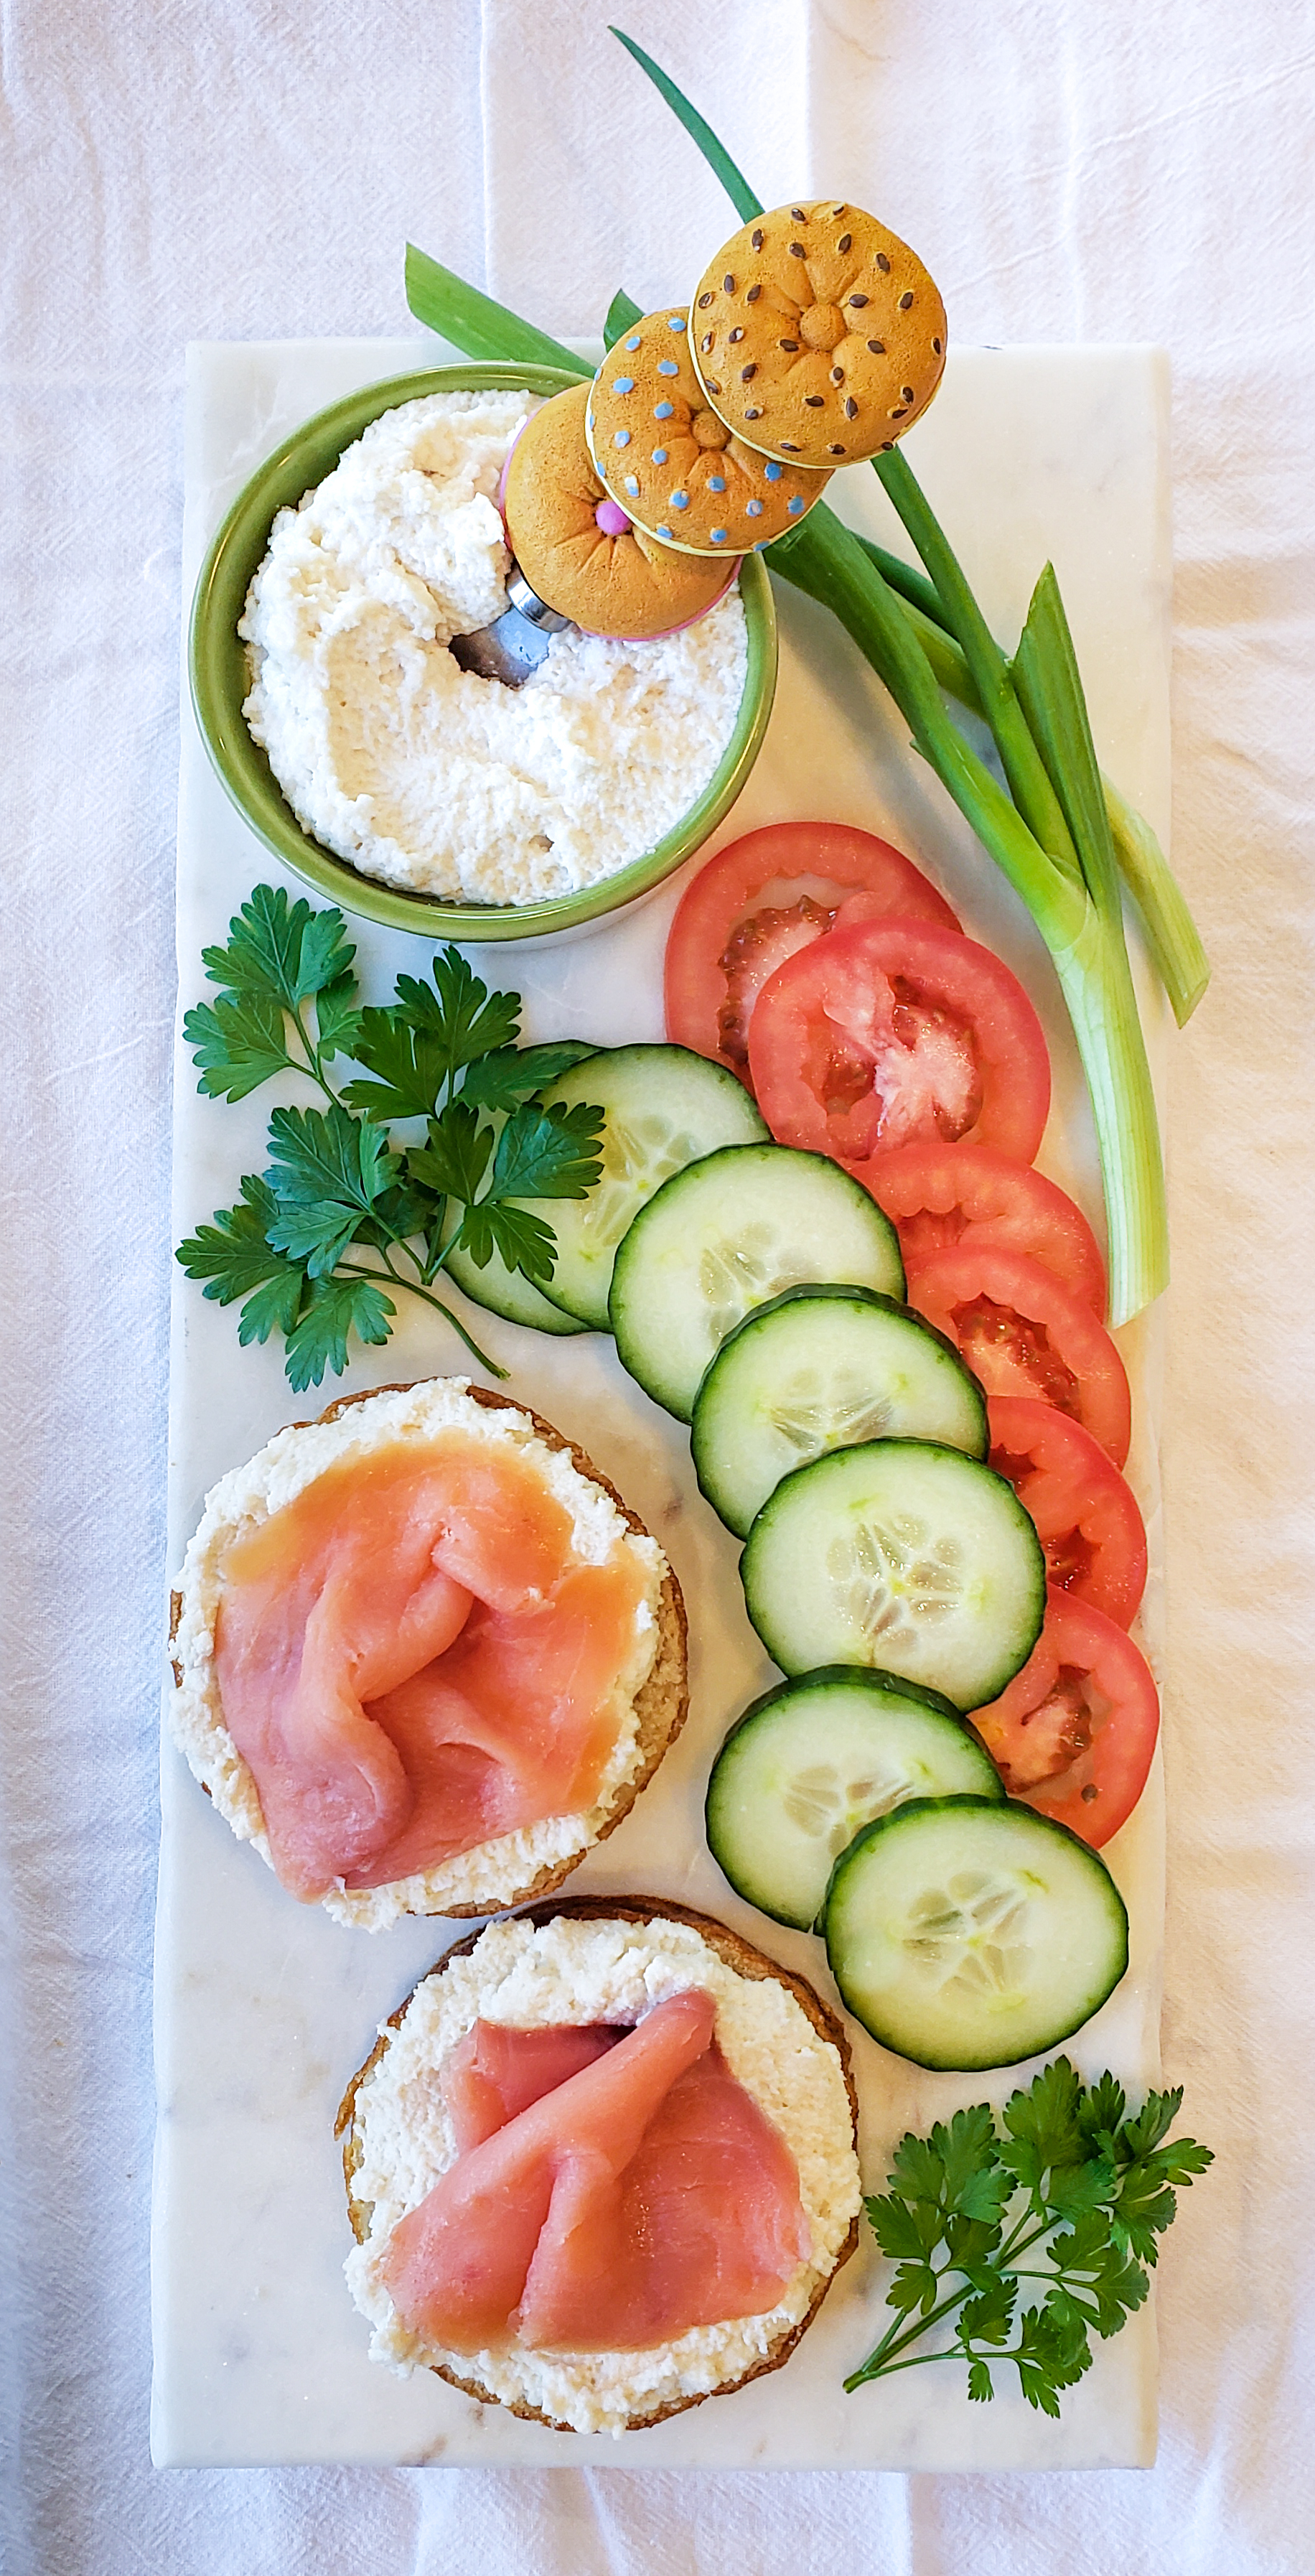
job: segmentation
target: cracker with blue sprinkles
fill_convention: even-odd
[[[887,449],[910,428],[934,396],[945,365],[946,318],[939,291],[916,253],[872,216],[841,202],[823,200],[782,207],[755,218],[724,244],[698,284],[691,308],[691,356],[706,398],[743,442],[792,465],[839,468]]]
[[[719,564],[673,551],[633,525],[624,503],[619,510],[594,469],[583,434],[588,388],[580,383],[548,401],[530,416],[510,456],[502,504],[510,545],[523,574],[541,599],[589,633],[637,639],[663,634],[702,615],[720,597],[734,573],[734,560]]]
[[[614,346],[593,380],[588,415],[589,446],[602,483],[633,520],[663,544],[686,554],[736,556],[766,544],[799,521],[824,489],[830,474],[767,459],[735,436],[708,400],[691,357],[687,310],[665,307],[643,319]]]

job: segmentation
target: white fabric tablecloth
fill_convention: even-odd
[[[403,331],[402,244],[408,236],[557,331],[592,332],[618,283],[646,304],[672,292],[734,223],[717,187],[586,0],[307,0],[295,11],[201,0],[9,0],[0,25],[3,264],[4,1207],[3,1750],[4,2301],[0,2303],[0,2530],[14,2575],[370,2570],[514,2576],[667,2570],[1072,2571],[1072,2576],[1264,2576],[1315,2564],[1315,2526],[1302,2454],[1311,2419],[1312,1713],[1311,1008],[1315,859],[1310,166],[1315,30],[1282,0],[966,6],[943,0],[626,1],[625,22],[708,112],[765,200],[830,189],[876,207],[929,261],[960,341],[1161,341],[1175,364],[1176,862],[1216,964],[1213,990],[1173,1055],[1174,1258],[1164,1464],[1170,1553],[1168,2077],[1187,2085],[1186,2123],[1220,2152],[1167,2241],[1161,2274],[1162,2449],[1151,2473],[1000,2478],[413,2471],[153,2474],[147,2465],[150,1980],[162,1546],[182,350],[185,340]]]

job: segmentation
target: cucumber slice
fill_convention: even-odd
[[[951,1342],[911,1309],[865,1288],[803,1285],[757,1309],[726,1338],[704,1375],[693,1409],[692,1453],[700,1487],[726,1525],[742,1538],[782,1476],[839,1447],[895,1436],[932,1440],[984,1460],[990,1447],[985,1394]]]
[[[764,1142],[710,1153],[663,1186],[639,1212],[617,1254],[610,1303],[612,1325],[622,1363],[655,1400],[682,1420],[689,1421],[702,1377],[720,1344],[751,1310],[799,1283],[824,1281],[866,1286],[898,1299],[905,1285],[896,1231],[866,1190],[829,1158]]]
[[[1008,2065],[1050,2050],[1077,2030],[1103,2004],[1128,1967],[1128,1919],[1123,1901],[1101,1858],[1068,1829],[1016,1802],[993,1803],[972,1797],[912,1801],[864,1829],[835,1865],[822,1919],[829,1963],[848,2009],[883,2046],[928,2068],[969,2071]]]
[[[589,1327],[554,1303],[523,1273],[509,1270],[496,1249],[482,1270],[463,1246],[448,1257],[444,1271],[466,1298],[483,1309],[512,1322],[556,1336],[583,1334]]]
[[[640,1208],[669,1177],[716,1148],[766,1139],[768,1131],[752,1099],[734,1074],[692,1051],[672,1045],[648,1044],[598,1052],[565,1074],[540,1095],[545,1104],[591,1102],[605,1109],[601,1142],[602,1174],[597,1186],[581,1200],[546,1199],[525,1201],[552,1231],[557,1243],[556,1266],[548,1291],[552,1302],[591,1328],[608,1330],[608,1298],[616,1249]]]
[[[1002,1802],[1004,1787],[981,1740],[946,1700],[881,1673],[834,1667],[780,1684],[749,1707],[727,1738],[710,1777],[705,1809],[707,1842],[736,1892],[777,1920],[807,1931],[815,1925],[826,1896],[833,1863],[864,1825],[911,1799],[972,1794]]]
[[[773,1659],[789,1674],[833,1663],[871,1664],[944,1694],[959,1710],[970,1711],[998,1697],[1029,1655],[1041,1629],[1045,1604],[1045,1557],[1033,1524],[1011,1487],[988,1467],[946,1446],[890,1439],[831,1453],[787,1475],[760,1511],[745,1546],[740,1569],[749,1616]]]

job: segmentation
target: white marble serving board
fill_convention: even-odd
[[[212,1810],[165,1735],[156,1973],[158,2120],[153,2202],[154,2460],[166,2466],[322,2462],[1035,2469],[1149,2464],[1155,2450],[1155,2328],[1149,2309],[1106,2347],[1055,2423],[1029,2410],[1007,2384],[991,2406],[970,2406],[959,2368],[911,2372],[845,2397],[839,2384],[884,2328],[884,2265],[866,2242],[785,2370],[621,2441],[553,2432],[473,2401],[426,2372],[405,2382],[367,2360],[368,2333],[341,2280],[348,2233],[333,2115],[382,2022],[446,1945],[447,1926],[420,1920],[372,1938],[297,1905]],[[1168,823],[1167,369],[1155,351],[1034,349],[954,352],[941,395],[908,448],[1000,638],[1012,646],[1037,571],[1053,557],[1071,616],[1102,761],[1163,836]],[[734,1714],[773,1677],[742,1610],[734,1545],[696,1491],[685,1432],[626,1379],[606,1339],[555,1340],[471,1317],[520,1396],[581,1441],[668,1547],[691,1613],[692,1711],[684,1736],[620,1830],[569,1881],[569,1891],[652,1892],[714,1911],[835,1999],[819,1944],[773,1926],[730,1893],[703,1844],[700,1803],[711,1758]],[[1094,1150],[1079,1069],[1048,960],[1021,909],[920,761],[877,682],[825,611],[778,584],[783,657],[775,711],[758,766],[719,841],[781,816],[844,818],[890,836],[942,886],[969,931],[1007,959],[1038,1001],[1052,1050],[1055,1104],[1040,1161],[1100,1221]],[[300,419],[359,385],[450,355],[426,339],[198,347],[189,361],[184,603],[217,520],[256,464]],[[236,1309],[220,1310],[176,1272],[170,1440],[169,1565],[176,1569],[209,1485],[315,1401],[289,1396],[278,1348],[240,1350]],[[662,1036],[659,965],[679,884],[573,942],[472,952],[487,980],[522,990],[528,1038],[577,1033],[610,1043]],[[179,1014],[206,992],[199,958],[256,882],[281,876],[213,776],[184,697],[178,847]],[[1109,2063],[1135,2092],[1156,2078],[1163,1904],[1163,1797],[1158,1763],[1138,1812],[1106,1853],[1131,1910],[1132,1964],[1125,1982],[1069,2049],[1089,2077]],[[261,1169],[272,1088],[237,1108],[202,1099],[180,1044],[175,1109],[174,1240],[234,1198],[241,1173]],[[895,2139],[971,2099],[1006,2097],[1020,2076],[935,2077],[886,2054],[854,2028],[866,2181],[879,2189]],[[1123,1334],[1138,1414],[1130,1472],[1148,1517],[1153,1565],[1143,1633],[1154,1662],[1162,1630],[1160,1525],[1155,1460],[1159,1330],[1153,1317]],[[458,1342],[420,1309],[324,1395],[470,1367]],[[353,923],[369,999],[389,999],[396,971],[423,963],[418,942]],[[843,513],[890,544],[900,541],[873,474],[856,467],[831,485]],[[1164,1035],[1164,1009],[1147,990],[1152,1059]]]

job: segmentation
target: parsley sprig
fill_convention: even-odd
[[[994,2396],[993,2366],[1013,2364],[1027,2403],[1057,2418],[1060,2394],[1092,2366],[1091,2334],[1108,2339],[1146,2301],[1159,2236],[1176,2216],[1176,2192],[1213,2162],[1211,2151],[1190,2139],[1166,2140],[1182,2101],[1181,2089],[1150,2093],[1137,2116],[1127,2118],[1125,2093],[1109,2072],[1088,2088],[1065,2057],[1052,2061],[997,2114],[985,2103],[960,2111],[924,2138],[906,2134],[895,2154],[887,2193],[864,2201],[880,2249],[897,2266],[886,2299],[897,2315],[868,2359],[844,2382],[847,2391],[885,2375],[945,2358],[967,2363],[969,2397],[982,2402]],[[942,2324],[950,2333],[929,2352],[911,2349]],[[1019,2312],[1024,2283],[1042,2284],[1043,2296]]]
[[[298,1392],[346,1369],[349,1339],[379,1345],[389,1338],[399,1290],[419,1298],[444,1317],[482,1366],[504,1377],[433,1288],[459,1244],[482,1269],[494,1254],[540,1286],[553,1277],[555,1237],[524,1200],[583,1197],[599,1176],[600,1108],[541,1103],[532,1096],[592,1050],[574,1041],[519,1047],[520,997],[487,989],[454,946],[434,956],[430,981],[401,973],[390,1007],[363,1007],[342,915],[261,884],[231,922],[228,943],[202,952],[217,999],[188,1010],[183,1023],[205,1094],[236,1103],[279,1074],[299,1075],[321,1095],[324,1107],[278,1106],[269,1119],[269,1169],[241,1178],[239,1200],[179,1245],[176,1258],[209,1298],[224,1305],[242,1300],[241,1345],[285,1336],[287,1377]],[[397,1143],[392,1123],[423,1122],[422,1138]],[[336,1086],[328,1067],[342,1057],[360,1070]]]

